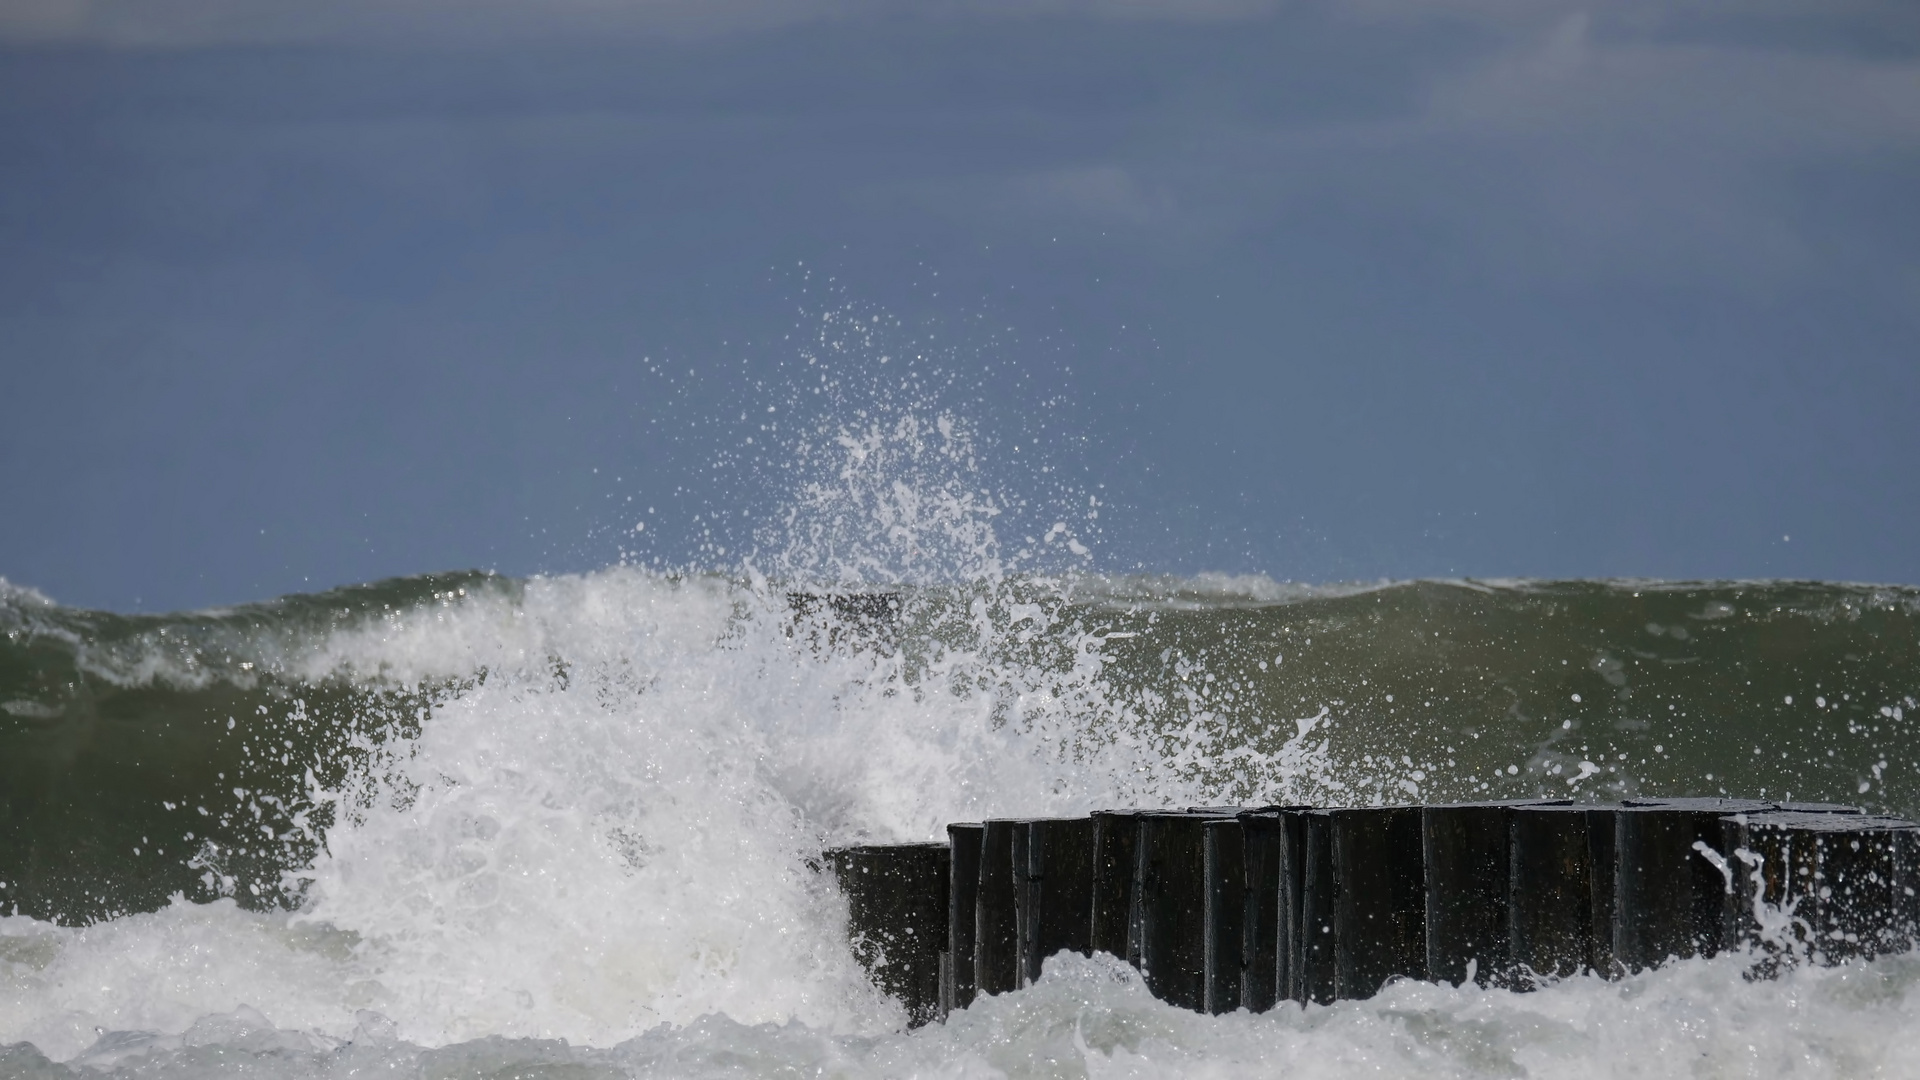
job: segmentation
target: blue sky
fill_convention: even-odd
[[[602,566],[626,547],[672,563],[697,559],[717,513],[741,542],[784,509],[782,445],[739,417],[767,402],[802,424],[845,420],[806,389],[824,315],[882,317],[883,341],[837,357],[842,385],[888,386],[876,352],[918,355],[928,401],[977,430],[991,488],[1038,519],[1089,494],[1104,502],[1092,563],[1111,570],[1258,572],[1305,581],[1420,576],[1799,577],[1920,582],[1920,8],[1900,3],[1158,2],[819,2],[12,0],[0,15],[0,573],[70,604],[146,610],[225,603],[400,574],[479,565],[515,574]]]

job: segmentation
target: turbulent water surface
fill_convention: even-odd
[[[812,868],[829,843],[935,839],[950,821],[1131,806],[1288,802],[1359,804],[1513,797],[1729,794],[1844,802],[1920,814],[1920,590],[1792,582],[1446,581],[1307,588],[1259,578],[1102,577],[1087,570],[1101,500],[1063,486],[1046,500],[996,496],[969,425],[931,402],[944,384],[908,359],[901,379],[831,374],[883,320],[829,316],[795,368],[804,376],[754,435],[778,446],[762,479],[788,503],[744,540],[725,531],[741,509],[694,518],[716,572],[674,573],[623,563],[587,575],[511,579],[479,573],[414,577],[218,610],[148,617],[75,610],[0,581],[0,1080],[14,1077],[1211,1076],[1920,1076],[1920,957],[1897,957],[1749,983],[1740,956],[1683,963],[1618,982],[1581,976],[1530,994],[1400,983],[1370,1001],[1205,1018],[1160,1004],[1110,958],[1055,958],[1039,983],[909,1033],[902,1008],[872,989],[848,952],[845,899]]]
[[[911,1033],[848,956],[843,899],[808,863],[831,842],[935,838],[947,821],[1134,805],[1300,801],[1362,803],[1533,795],[1732,794],[1844,801],[1910,815],[1920,810],[1918,591],[1823,584],[1457,581],[1314,589],[1254,580],[989,575],[954,585],[890,586],[896,613],[829,600],[753,573],[685,576],[619,566],[583,576],[512,580],[480,574],[421,577],[182,616],[123,616],[63,608],[19,588],[0,599],[0,1047],[0,1076],[1229,1075],[1920,1075],[1920,958],[1899,957],[1750,984],[1737,957],[1681,964],[1621,982],[1580,977],[1533,994],[1403,984],[1368,1002],[1206,1019],[1153,1002],[1127,971],[1101,958],[1056,960],[1041,983]]]

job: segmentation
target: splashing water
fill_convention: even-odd
[[[249,686],[269,675],[292,687],[357,688],[379,703],[316,744],[304,696],[277,713],[310,740],[281,739],[266,706],[241,753],[249,766],[321,752],[290,797],[234,785],[232,806],[194,807],[207,822],[188,863],[223,900],[168,905],[71,930],[19,917],[6,921],[0,1040],[24,1040],[51,1057],[104,1065],[268,1030],[308,1032],[307,1050],[376,1029],[415,1046],[527,1037],[609,1046],[663,1025],[796,1023],[823,1033],[890,1031],[901,1013],[868,985],[846,950],[843,901],[810,867],[827,840],[941,836],[945,822],[992,812],[1073,812],[1113,803],[1200,797],[1190,773],[1204,733],[1148,730],[1107,685],[1101,635],[1078,626],[1059,581],[1009,578],[993,524],[1005,507],[980,485],[974,441],[953,415],[861,410],[854,423],[821,423],[798,440],[796,500],[777,531],[762,534],[772,578],[748,561],[745,576],[673,575],[621,566],[594,574],[434,592],[431,601],[250,638],[269,658],[221,671],[161,642],[166,628],[76,658],[93,676],[133,687]],[[792,587],[958,582],[901,594],[910,644],[884,642],[829,610],[796,610]],[[231,628],[201,628],[198,641],[238,653]],[[242,909],[265,895],[296,902],[292,911]],[[1063,522],[1044,543],[1085,553]],[[260,881],[261,852],[278,854],[278,881]],[[1294,740],[1279,756],[1295,768],[1313,757]],[[162,1032],[146,1042],[101,1031]]]
[[[10,790],[26,791],[79,731],[99,732],[97,774],[70,773],[76,832],[31,818],[4,839],[37,876],[0,885],[1,1076],[692,1075],[1357,1075],[1896,1075],[1919,1060],[1920,960],[1903,956],[1748,983],[1749,957],[1688,962],[1618,982],[1574,977],[1530,994],[1403,983],[1366,1002],[1207,1018],[1160,1005],[1109,959],[1054,958],[1040,984],[907,1034],[901,1009],[869,986],[847,950],[844,900],[811,866],[825,843],[936,839],[949,821],[1132,805],[1716,792],[1866,799],[1909,813],[1920,801],[1913,731],[1915,594],[1838,586],[1459,583],[1316,589],[1255,579],[1109,579],[1084,570],[1098,500],[1079,495],[1038,505],[994,493],[980,433],[930,393],[862,397],[829,378],[829,409],[789,425],[778,472],[791,500],[729,573],[671,573],[632,566],[514,583],[481,575],[384,583],[222,612],[135,618],[66,610],[29,591],[1,587],[0,751]],[[896,606],[881,620],[804,598],[879,587]],[[168,766],[116,773],[122,759]]]
[[[826,839],[934,837],[948,822],[994,812],[1081,812],[1099,805],[1208,795],[1182,771],[1210,756],[1199,732],[1163,732],[1152,743],[1128,728],[1129,711],[1105,695],[1099,635],[1061,632],[1062,601],[1042,588],[974,588],[916,596],[908,616],[938,623],[914,652],[862,646],[827,650],[797,627],[783,587],[617,569],[584,577],[532,580],[512,599],[491,595],[332,633],[300,659],[307,679],[347,677],[406,685],[465,680],[409,738],[363,741],[361,765],[342,785],[306,793],[331,822],[311,863],[285,871],[302,906],[287,915],[182,903],[75,931],[9,922],[6,941],[21,956],[0,988],[8,1039],[26,1039],[59,1059],[94,1042],[93,1028],[178,1031],[205,1015],[251,1006],[283,1025],[344,1039],[367,1009],[393,1018],[398,1037],[428,1046],[494,1036],[556,1038],[602,1045],[720,1013],[746,1024],[795,1021],[824,1030],[886,1030],[899,1018],[865,983],[846,952],[840,900],[807,866]],[[163,985],[101,976],[96,965],[126,966],[130,949],[146,953]],[[1275,761],[1293,769],[1312,761],[1295,741]],[[1177,755],[1158,750],[1170,740],[1189,744]]]

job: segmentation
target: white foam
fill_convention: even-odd
[[[605,1047],[655,1027],[722,1015],[744,1024],[799,1022],[828,1033],[889,1031],[899,1009],[873,992],[846,952],[842,900],[807,864],[829,840],[939,838],[946,822],[990,814],[1082,812],[1100,805],[1210,801],[1203,762],[1282,773],[1313,767],[1304,743],[1267,758],[1219,743],[1204,724],[1148,735],[1136,710],[1106,690],[1099,635],[1059,625],[1058,603],[977,593],[957,609],[973,630],[914,663],[897,652],[790,634],[794,617],[782,589],[618,568],[586,576],[533,580],[519,593],[423,609],[336,632],[307,659],[315,670],[400,682],[486,675],[433,712],[416,740],[379,744],[350,784],[315,798],[334,801],[345,819],[328,833],[304,909],[288,916],[184,905],[76,931],[10,920],[11,950],[43,959],[8,966],[0,982],[0,1042],[28,1040],[57,1059],[80,1053],[99,1029],[179,1033],[201,1017],[250,1005],[279,1025],[345,1039],[368,1008],[391,1018],[400,1038],[429,1047],[493,1036],[555,1038]],[[1041,659],[1008,659],[1005,639],[1045,628],[1064,645]]]
[[[982,1000],[943,1023],[911,1032],[856,1035],[803,1023],[748,1025],[719,1014],[658,1028],[598,1049],[554,1041],[484,1038],[430,1049],[399,1039],[381,1017],[367,1013],[341,1038],[280,1026],[255,1009],[205,1016],[176,1036],[107,1032],[73,1060],[81,1075],[138,1078],[239,1075],[271,1079],[387,1075],[507,1075],[741,1077],[813,1075],[856,1077],[1086,1077],[1090,1080],[1261,1075],[1297,1077],[1702,1077],[1824,1078],[1913,1075],[1920,1045],[1920,963],[1905,957],[1839,969],[1797,969],[1778,981],[1746,983],[1737,957],[1683,963],[1618,982],[1579,977],[1527,994],[1413,983],[1395,984],[1370,1001],[1208,1017],[1153,1001],[1130,970],[1110,958],[1054,957],[1033,989]],[[58,1074],[29,1048],[0,1049],[0,1074]]]
[[[54,606],[54,601],[44,593],[29,586],[14,584],[4,577],[0,577],[0,605],[15,606],[25,608],[49,608]]]
[[[80,931],[12,921],[22,960],[0,970],[0,1042],[26,1040],[62,1060],[82,1052],[98,1031],[139,1031],[176,1039],[201,1019],[253,1007],[272,1025],[345,1040],[376,1011],[406,1043],[432,1047],[490,1038],[556,1038],[605,1047],[665,1025],[792,1023],[835,1036],[891,1031],[903,1014],[869,985],[846,950],[844,900],[809,867],[825,842],[939,838],[946,823],[994,814],[1083,812],[1098,806],[1220,802],[1219,772],[1279,788],[1315,770],[1319,745],[1301,737],[1264,753],[1233,743],[1205,710],[1175,702],[1179,723],[1107,686],[1102,636],[1066,618],[1065,593],[1009,581],[994,524],[1003,507],[981,489],[968,428],[948,414],[907,408],[808,427],[790,480],[796,503],[761,546],[773,583],[749,559],[741,579],[666,575],[625,567],[449,596],[270,643],[273,667],[297,677],[396,686],[459,684],[410,738],[359,739],[359,766],[338,789],[309,792],[338,816],[316,861],[293,875],[309,884],[303,908],[285,916],[182,905]],[[920,596],[941,605],[939,629],[907,653],[822,610],[797,629],[784,582],[963,582]],[[199,679],[158,646],[132,679]],[[1045,540],[1071,556],[1073,531],[1063,523]]]

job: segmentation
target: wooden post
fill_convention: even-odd
[[[982,848],[983,826],[977,823],[956,823],[948,826],[951,860],[948,917],[948,950],[949,956],[945,1007],[946,1011],[969,1007],[975,998],[975,962],[976,904]]]
[[[1331,813],[1333,869],[1337,893],[1334,908],[1334,943],[1337,996],[1348,1000],[1372,997],[1388,979],[1398,976],[1419,979],[1427,978],[1425,927],[1426,908],[1420,810],[1417,806],[1336,810]]]
[[[1134,935],[1130,924],[1133,910],[1132,889],[1137,833],[1136,812],[1128,810],[1097,811],[1092,815],[1094,860],[1090,920],[1090,948],[1138,964],[1130,948]]]
[[[1721,820],[1726,850],[1735,873],[1734,887],[1727,897],[1727,921],[1732,942],[1757,946],[1763,954],[1761,970],[1770,973],[1786,962],[1805,959],[1828,963],[1907,950],[1913,946],[1920,895],[1920,825],[1899,819],[1873,816],[1792,811],[1735,815]],[[1786,937],[1764,937],[1755,910],[1756,904],[1773,907],[1792,920]]]
[[[855,956],[882,991],[900,999],[907,1009],[910,1027],[936,1019],[940,995],[940,954],[946,943],[946,898],[949,892],[950,853],[946,844],[920,844],[846,847],[824,852],[848,901],[850,942]]]
[[[1613,949],[1615,961],[1635,972],[1673,958],[1716,955],[1724,939],[1725,877],[1715,859],[1723,859],[1720,819],[1731,814],[1769,810],[1771,804],[1724,799],[1677,799],[1669,800],[1630,800],[1615,811]],[[1712,858],[1695,846],[1701,844],[1714,853]]]
[[[1430,978],[1460,986],[1471,975],[1480,986],[1503,984],[1509,968],[1509,894],[1512,871],[1509,855],[1509,822],[1513,808],[1529,803],[1493,802],[1427,806],[1420,810],[1425,881],[1426,963]]]
[[[1590,807],[1561,805],[1516,808],[1510,815],[1510,869],[1507,911],[1508,957],[1513,965],[1507,983],[1516,989],[1532,989],[1541,977],[1558,978],[1603,968],[1597,952],[1595,911],[1594,852],[1589,829],[1596,816]],[[1611,847],[1612,817],[1606,814],[1600,821]]]
[[[997,994],[1012,991],[1018,987],[1018,957],[1012,848],[1015,822],[1004,819],[991,819],[983,823],[978,885],[975,896],[975,994]]]
[[[1208,808],[1199,810],[1149,811],[1139,815],[1133,891],[1138,948],[1138,965],[1150,990],[1163,1001],[1197,1011],[1204,1008],[1205,894],[1203,831],[1206,820],[1238,813]]]
[[[1268,807],[1241,814],[1245,892],[1242,919],[1243,975],[1241,1005],[1254,1013],[1266,1011],[1282,1000],[1295,1000],[1291,964],[1299,932],[1300,859],[1301,807]]]
[[[1242,821],[1238,817],[1206,820],[1203,829],[1204,896],[1203,1011],[1212,1014],[1230,1013],[1241,1006],[1246,967],[1244,923],[1247,895],[1245,845]]]
[[[1614,951],[1617,855],[1616,851],[1617,805],[1592,806],[1586,811],[1589,864],[1592,891],[1591,914],[1593,925],[1591,960],[1594,972],[1615,980],[1625,974],[1625,969]]]
[[[1204,878],[1201,841],[1204,818],[1179,811],[1142,813],[1138,818],[1134,886],[1137,961],[1149,990],[1159,999],[1194,1011],[1203,1008]]]
[[[1780,941],[1761,940],[1752,901],[1756,893],[1764,894],[1755,875],[1769,872],[1766,866],[1755,863],[1767,851],[1759,847],[1743,851],[1748,841],[1744,826],[1751,814],[1738,814],[1722,821],[1723,845],[1719,848],[1727,857],[1735,876],[1733,891],[1728,895],[1723,925],[1727,942],[1757,945],[1763,950],[1777,955],[1761,965],[1764,970],[1773,971],[1784,954]],[[1766,814],[1864,815],[1863,808],[1842,804],[1797,802],[1793,803],[1773,803]],[[1775,894],[1762,902],[1777,907],[1781,906],[1782,898]],[[1813,865],[1807,862],[1808,873]]]
[[[1300,852],[1299,930],[1293,955],[1293,999],[1305,1003],[1327,1004],[1336,1000],[1337,989],[1335,943],[1336,939],[1335,909],[1337,897],[1333,856],[1333,810],[1315,810],[1302,816],[1302,842]]]
[[[1019,949],[1019,985],[1025,988],[1039,978],[1044,959],[1063,951],[1091,954],[1089,913],[1093,896],[1094,824],[1090,818],[1071,819],[1034,819],[1016,827],[1014,834],[1015,865],[1017,882],[1016,920]]]

